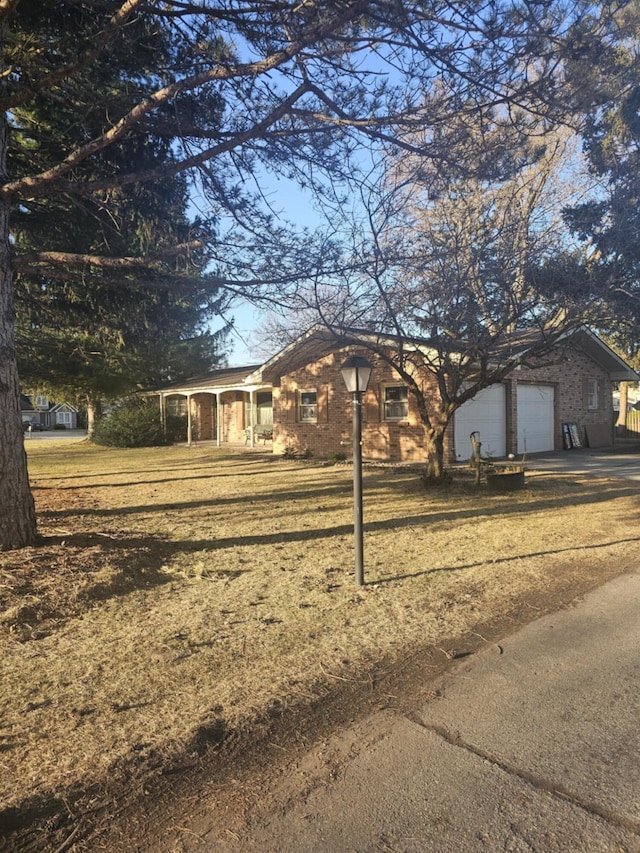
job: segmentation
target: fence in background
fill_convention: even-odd
[[[626,428],[627,436],[640,439],[640,411],[635,410],[627,412]],[[621,430],[618,426],[616,431],[619,436]]]

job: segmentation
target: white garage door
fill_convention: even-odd
[[[457,460],[463,461],[471,458],[472,450],[469,436],[472,431],[479,431],[483,454],[490,454],[495,457],[506,456],[506,421],[505,386],[499,383],[482,390],[471,400],[465,403],[454,415],[454,437]]]
[[[546,451],[554,449],[554,387],[545,385],[517,385],[517,449],[520,454]]]

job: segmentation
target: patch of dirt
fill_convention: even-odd
[[[134,534],[82,533],[41,537],[38,546],[4,554],[0,571],[0,632],[8,632],[22,641],[42,639],[58,628],[65,621],[90,610],[93,603],[140,589],[168,582],[168,578],[157,570],[163,559],[163,544],[161,540],[153,543]]]

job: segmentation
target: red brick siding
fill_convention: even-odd
[[[563,348],[558,350],[558,358],[548,357],[540,367],[523,367],[513,372],[510,384],[511,394],[507,388],[508,405],[507,428],[507,452],[516,452],[517,435],[516,404],[517,383],[532,383],[553,385],[555,389],[555,449],[562,449],[562,422],[577,422],[582,438],[586,426],[607,426],[613,437],[612,383],[608,375],[604,370],[581,351],[573,348]],[[585,395],[584,385],[586,379],[597,380],[602,392],[598,410],[588,410]]]
[[[282,453],[288,448],[296,452],[308,450],[316,457],[325,457],[329,454],[341,452],[350,455],[352,438],[352,396],[347,391],[340,373],[340,365],[352,350],[332,354],[317,362],[283,377],[279,388],[274,388],[273,400],[274,412],[274,453]],[[408,419],[402,422],[385,422],[382,418],[381,395],[385,383],[402,383],[396,372],[383,362],[376,362],[363,401],[363,458],[372,460],[387,459],[424,462],[424,430],[413,397],[409,395]],[[298,394],[302,390],[316,390],[318,405],[317,423],[300,423],[297,416]],[[372,355],[362,351],[370,360]]]
[[[345,389],[339,367],[343,360],[355,350],[337,352],[282,378],[280,387],[274,389],[273,397],[274,417],[274,453],[282,453],[288,448],[296,452],[308,450],[315,456],[321,458],[338,451],[351,455],[352,423],[352,397]],[[517,384],[522,383],[548,384],[555,386],[555,448],[562,448],[561,424],[565,421],[577,422],[583,435],[587,425],[612,424],[612,385],[606,372],[579,350],[565,348],[558,351],[557,357],[549,357],[537,367],[523,367],[513,372],[506,380],[506,406],[507,452],[517,452]],[[424,461],[424,431],[413,396],[409,395],[409,415],[406,422],[396,423],[383,421],[381,402],[384,383],[402,383],[395,371],[383,362],[376,362],[363,403],[363,458],[368,459],[386,459],[396,461]],[[299,423],[297,415],[298,394],[299,390],[317,390],[318,423]],[[587,377],[599,380],[603,393],[600,409],[589,412],[584,397],[584,381]],[[453,420],[445,434],[445,459],[453,462]],[[424,381],[427,388],[433,382],[428,376]],[[362,354],[371,360],[371,354],[363,350]]]
[[[219,405],[221,428],[221,442],[242,443],[245,438],[245,403],[249,398],[248,394],[239,390],[225,392],[220,395]],[[215,421],[216,415],[216,395],[207,393],[202,393],[192,396],[192,416],[198,425],[198,434],[201,440],[216,440],[216,431]]]
[[[193,406],[192,410],[194,417],[194,424],[197,424],[198,436],[200,440],[215,440],[215,396],[207,393],[202,393],[192,396]]]
[[[221,395],[222,417],[225,431],[224,436],[224,440],[231,443],[243,441],[245,436],[244,432],[245,428],[245,402],[246,396],[244,392],[240,391],[230,391]]]

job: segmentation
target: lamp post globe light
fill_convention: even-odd
[[[353,396],[353,479],[354,513],[355,580],[357,585],[361,587],[364,583],[363,551],[362,475],[362,394],[366,391],[373,366],[364,356],[353,355],[347,358],[343,363],[340,368],[347,389]]]

